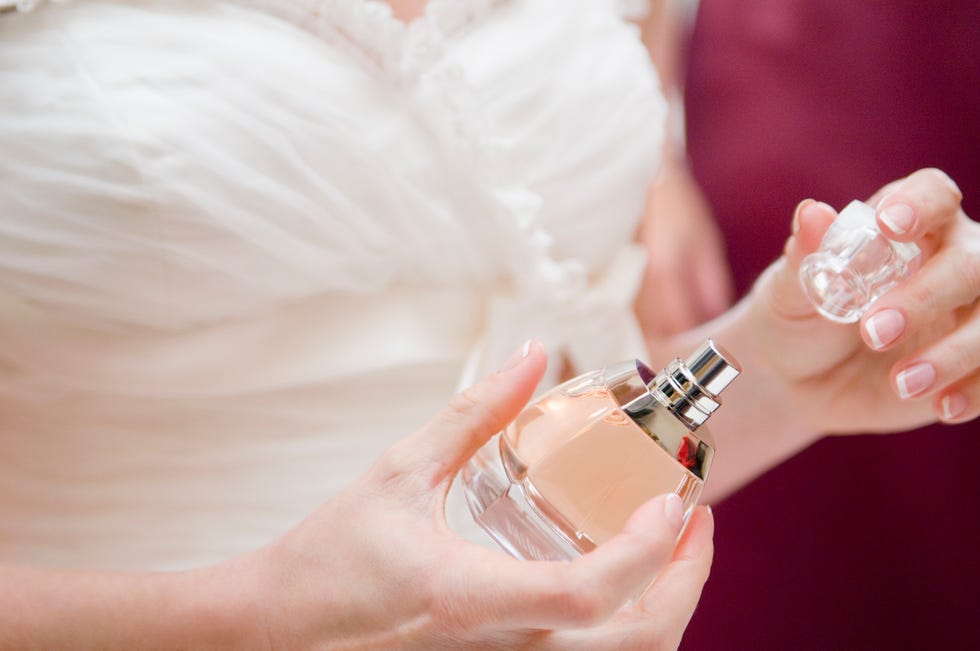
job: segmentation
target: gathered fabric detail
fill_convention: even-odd
[[[356,477],[393,441],[420,425],[458,388],[495,369],[529,337],[583,370],[643,354],[643,343],[631,308],[645,257],[631,239],[659,160],[665,104],[635,26],[625,23],[613,0],[432,0],[420,19],[402,24],[380,0],[245,0],[205,3],[198,0],[74,0],[27,14],[0,17],[0,327],[0,496],[0,559],[94,567],[180,569],[260,546]],[[557,358],[541,388],[557,381]]]
[[[508,0],[428,0],[421,16],[407,23],[395,17],[391,5],[383,0],[296,0],[292,2],[282,2],[274,0],[231,0],[235,3],[281,17],[309,32],[358,54],[394,80],[409,83],[432,66],[441,54],[443,40],[476,22],[495,6]]]

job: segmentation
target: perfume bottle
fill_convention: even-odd
[[[677,358],[658,374],[638,360],[619,363],[571,379],[534,400],[509,426],[476,453],[462,473],[465,494],[473,517],[502,548],[517,558],[541,560],[572,560],[620,532],[635,509],[657,495],[675,491],[682,499],[685,523],[700,495],[712,461],[713,443],[704,423],[720,405],[719,395],[741,371],[731,356],[709,339],[684,362]]]

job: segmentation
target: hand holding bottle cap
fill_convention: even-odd
[[[916,270],[922,253],[916,243],[906,243],[890,240],[882,234],[877,225],[874,208],[860,201],[853,201],[841,211],[824,236],[818,249],[803,260],[799,275],[805,294],[820,313],[830,320],[842,323],[856,323],[872,303]]]

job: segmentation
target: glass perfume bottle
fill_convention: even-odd
[[[636,359],[585,374],[561,384],[531,403],[502,433],[495,437],[474,456],[463,472],[464,489],[473,518],[508,552],[517,558],[543,560],[571,560],[620,532],[635,509],[657,495],[674,492],[681,496],[686,520],[700,495],[711,464],[714,446],[704,423],[720,405],[718,396],[741,371],[731,356],[709,339],[685,361],[675,360],[658,374]]]

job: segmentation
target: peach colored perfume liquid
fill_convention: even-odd
[[[709,339],[684,360],[676,359],[657,372],[636,359],[616,363],[565,382],[529,404],[509,427],[474,454],[462,472],[463,489],[474,520],[506,551],[517,558],[533,560],[573,560],[621,532],[632,513],[649,499],[672,491],[681,497],[686,519],[700,496],[714,456],[713,442],[704,424],[721,405],[719,395],[741,371],[729,353]]]
[[[556,388],[528,407],[503,434],[500,445],[503,464],[511,480],[519,484],[532,505],[559,527],[565,536],[587,549],[619,533],[632,513],[647,500],[664,493],[675,492],[681,496],[686,514],[695,505],[704,482],[673,458],[624,412],[605,386],[600,372],[585,375]]]

